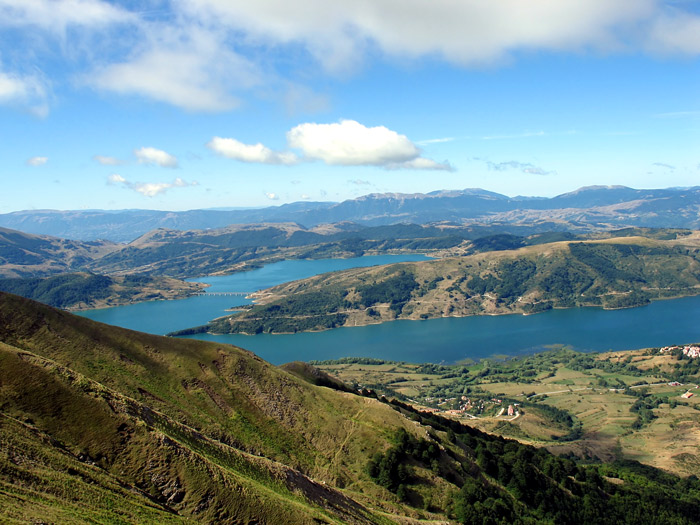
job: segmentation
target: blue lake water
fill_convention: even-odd
[[[362,327],[342,328],[324,332],[283,335],[260,334],[256,336],[199,334],[191,338],[229,343],[248,349],[275,364],[298,360],[317,360],[359,356],[415,362],[454,363],[468,358],[475,359],[501,354],[514,355],[544,350],[553,345],[566,345],[581,351],[621,350],[695,342],[700,342],[700,296],[654,302],[650,305],[638,308],[608,311],[596,308],[580,308],[549,311],[532,316],[512,315],[436,319],[421,321],[398,321]],[[158,301],[80,313],[94,320],[152,333],[162,334],[179,329],[204,324],[213,318],[226,314],[225,309],[248,302],[243,298],[201,296],[178,301]],[[210,292],[238,291],[248,292],[328,271],[426,258],[420,256],[378,256],[353,259],[339,259],[315,261],[286,261],[248,272],[229,276],[196,279],[211,284]]]
[[[182,329],[205,324],[213,319],[227,314],[227,309],[253,302],[242,296],[209,296],[205,295],[180,300],[168,301],[153,301],[124,306],[78,312],[80,315],[101,322],[140,331],[161,335]],[[271,264],[257,269],[225,276],[195,278],[189,281],[208,283],[207,293],[236,292],[252,292],[290,281],[309,277],[322,273],[354,268],[402,262],[430,260],[422,254],[402,255],[367,256],[347,259],[303,260],[289,260]]]

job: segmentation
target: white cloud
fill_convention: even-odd
[[[324,0],[307,0],[301,3],[276,0],[260,2],[221,0],[184,0],[187,11],[191,16],[200,16],[204,13],[244,31],[253,39],[278,44],[301,44],[329,70],[342,71],[354,66],[368,48],[378,49],[389,55],[403,57],[438,56],[457,64],[475,64],[499,60],[513,51],[541,49],[550,50],[615,49],[631,29],[657,15],[660,0],[541,0],[532,3],[519,0],[443,0],[428,2],[423,0],[338,0],[331,2]]]
[[[66,26],[88,26],[92,28],[117,23],[134,22],[138,17],[134,14],[102,0],[0,0],[0,25],[13,26],[34,26],[51,31],[65,31]]]
[[[275,193],[271,192],[266,192],[265,195],[269,200],[279,200],[279,195]]]
[[[439,163],[421,156],[421,150],[405,136],[383,126],[367,127],[353,120],[342,120],[337,123],[328,124],[306,123],[297,126],[287,133],[287,139],[290,147],[301,150],[305,158],[322,161],[329,165],[354,166],[365,165],[383,167],[389,169],[453,170],[449,163]]]
[[[235,139],[229,138],[214,137],[207,145],[211,150],[225,157],[243,162],[255,163],[291,165],[298,163],[299,159],[294,153],[288,152],[276,152],[259,143],[252,145],[245,144]]]
[[[652,51],[671,54],[677,53],[695,55],[700,54],[700,16],[695,16],[683,11],[666,9],[663,14],[654,20],[650,34],[651,36],[648,46]]]
[[[233,89],[247,89],[258,85],[261,81],[257,67],[251,62],[227,47],[222,35],[215,31],[208,31],[194,27],[183,28],[169,27],[157,27],[153,29],[144,48],[124,62],[112,64],[96,70],[84,79],[86,83],[96,88],[125,95],[139,95],[180,107],[190,111],[207,112],[227,111],[236,108],[240,103],[237,97],[232,94]]]
[[[422,145],[434,144],[439,143],[445,143],[454,141],[456,139],[453,137],[443,137],[445,138],[425,139],[427,140],[418,141],[417,144]]]
[[[47,157],[39,156],[29,158],[26,163],[31,166],[40,166],[44,165],[48,162],[48,158]]]
[[[287,133],[287,139],[290,147],[300,149],[307,158],[321,160],[330,165],[354,166],[359,165],[384,165],[409,161],[419,156],[420,151],[405,135],[401,135],[383,126],[369,128],[353,120],[343,120],[337,123],[327,124],[307,123],[298,125]]]
[[[0,73],[0,101],[9,101],[24,97],[25,97],[29,89],[27,81],[11,75]]]
[[[485,161],[489,169],[495,171],[505,171],[513,169],[521,171],[523,173],[534,175],[551,175],[556,174],[556,171],[549,171],[542,168],[531,163],[523,162],[513,160],[504,162],[496,163],[489,161]]]
[[[113,185],[122,185],[127,188],[147,197],[154,197],[167,191],[173,188],[181,188],[191,186],[198,186],[198,182],[194,181],[189,183],[178,177],[171,182],[130,182],[122,176],[118,174],[113,174],[108,177],[108,184]]]
[[[115,166],[122,165],[124,162],[121,160],[114,157],[109,156],[97,155],[93,155],[93,159],[100,164],[106,166]]]
[[[122,176],[118,174],[111,174],[108,178],[108,183],[111,184],[117,184],[122,183],[126,184],[127,183],[126,179]]]
[[[292,152],[276,152],[259,143],[254,145],[248,145],[231,138],[214,137],[207,145],[212,150],[226,157],[245,162],[293,165],[303,160],[310,161],[321,161],[330,166],[375,166],[394,169],[453,170],[448,163],[439,163],[421,156],[421,150],[405,136],[383,126],[367,127],[353,120],[342,120],[337,123],[326,124],[310,123],[299,124],[286,133],[289,148],[301,151],[300,157]]]
[[[263,99],[273,92],[290,111],[321,111],[329,104],[325,96],[297,83],[303,74],[290,78],[285,71],[310,72],[320,63],[330,72],[346,74],[369,57],[383,56],[402,60],[428,57],[467,67],[498,63],[524,52],[584,52],[589,51],[700,54],[700,17],[695,14],[694,2],[662,0],[491,0],[305,0],[291,3],[287,0],[152,0],[145,2],[102,0],[0,0],[0,28],[20,28],[27,34],[3,52],[13,64],[40,63],[36,56],[48,48],[67,57],[60,80],[79,81],[100,91],[148,98],[191,111],[218,112],[236,109],[243,93],[252,91]],[[48,83],[22,73],[13,76],[0,72],[0,104],[9,95],[15,101],[31,91],[39,103],[24,104],[38,114],[47,114],[46,96]]]
[[[177,158],[162,150],[151,147],[143,147],[138,149],[134,150],[134,154],[137,158],[139,163],[150,165],[157,165],[163,167],[174,168],[178,166]]]
[[[0,104],[13,105],[26,108],[33,114],[39,117],[46,117],[49,111],[47,99],[47,94],[48,90],[44,81],[37,76],[23,76],[0,71]]]
[[[454,167],[450,165],[447,161],[440,163],[433,160],[421,157],[416,158],[402,163],[393,163],[385,165],[389,169],[399,169],[422,170],[431,170],[454,171]]]

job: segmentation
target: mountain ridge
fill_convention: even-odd
[[[50,235],[79,240],[108,239],[117,242],[127,242],[151,230],[161,227],[183,230],[217,228],[236,223],[281,222],[296,222],[310,228],[321,224],[348,221],[369,225],[384,225],[400,222],[426,223],[445,220],[467,223],[492,223],[513,220],[507,214],[519,214],[521,222],[529,224],[556,219],[577,228],[581,227],[580,221],[592,228],[605,228],[643,226],[700,228],[700,187],[656,189],[637,189],[621,186],[590,186],[549,198],[520,196],[512,197],[476,188],[460,190],[439,190],[427,193],[374,193],[341,202],[295,202],[272,207],[227,211],[206,209],[185,211],[125,210],[58,211],[52,210],[22,211],[0,214],[0,226],[30,233]]]

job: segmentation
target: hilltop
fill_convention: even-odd
[[[430,523],[443,522],[576,523],[614,520],[635,523],[665,522],[692,523],[700,510],[700,482],[695,478],[682,479],[635,463],[585,465],[433,415],[419,412],[401,402],[379,398],[370,390],[350,390],[304,364],[277,369],[241,348],[199,341],[170,339],[103,325],[16,296],[0,293],[0,517],[11,524],[32,521],[67,522],[254,523]]]
[[[651,300],[700,294],[700,232],[664,232],[622,231],[605,238],[526,245],[521,240],[519,248],[477,253],[479,248],[494,249],[494,243],[479,241],[455,251],[464,255],[432,261],[394,264],[388,266],[354,269],[322,275],[277,286],[257,293],[257,304],[231,316],[221,318],[189,332],[237,333],[276,333],[317,330],[376,323],[400,319],[419,319],[505,313],[537,313],[548,309],[587,306],[622,308],[646,304]]]

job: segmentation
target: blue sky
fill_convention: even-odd
[[[302,200],[343,200],[374,192],[421,192],[478,187],[510,195],[552,196],[589,185],[621,185],[644,188],[699,185],[700,177],[700,2],[693,0],[489,0],[296,0],[144,0],[0,0],[0,213],[25,209],[144,208],[171,210],[275,205]]]

